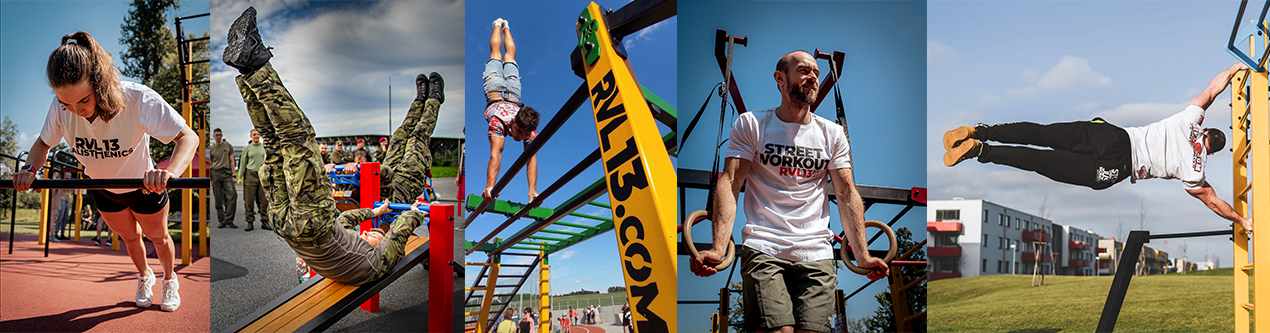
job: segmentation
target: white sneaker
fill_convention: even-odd
[[[163,282],[163,296],[161,306],[161,310],[170,312],[176,310],[180,305],[180,297],[178,292],[179,288],[179,284],[177,279],[165,280]]]
[[[501,26],[505,26],[506,21],[505,20],[501,18],[497,18],[497,19],[493,21],[493,28],[497,29],[498,28]]]
[[[152,304],[152,288],[154,285],[156,279],[151,269],[147,268],[147,275],[139,275],[137,289],[135,297],[136,306],[140,308],[149,308]]]

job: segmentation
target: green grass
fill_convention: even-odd
[[[941,280],[929,283],[928,307],[930,331],[1020,332],[1095,331],[1113,277],[1045,276],[1045,286],[1031,287],[1032,276],[999,275]],[[1226,269],[1211,272],[1146,276],[1135,276],[1126,295],[1116,327],[1117,332],[1220,332],[1233,331],[1233,270]]]
[[[457,176],[459,171],[457,166],[434,166],[432,169],[432,178],[451,178]]]

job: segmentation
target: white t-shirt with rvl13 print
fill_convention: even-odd
[[[153,137],[165,143],[170,143],[186,126],[182,117],[153,90],[138,83],[122,82],[126,107],[108,122],[99,118],[91,122],[67,110],[54,98],[39,138],[53,147],[65,138],[72,152],[83,165],[87,176],[96,179],[125,178],[142,178],[146,171],[155,168],[148,149],[149,139]],[[109,189],[115,193],[127,193],[137,189]]]

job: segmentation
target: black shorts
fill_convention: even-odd
[[[168,192],[144,194],[143,190],[140,189],[130,192],[119,194],[104,190],[90,190],[98,209],[102,212],[109,213],[119,212],[129,208],[134,212],[140,214],[153,214],[159,212],[168,204],[169,199]]]

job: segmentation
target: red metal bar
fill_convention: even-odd
[[[454,257],[454,218],[455,206],[446,204],[439,204],[430,206],[429,227],[429,305],[429,332],[453,332],[454,304],[456,290],[454,284],[454,270],[451,265],[455,265]]]
[[[359,189],[360,191],[359,204],[361,208],[374,208],[373,203],[379,199],[380,191],[380,162],[370,162],[359,164]],[[379,294],[376,294],[360,306],[361,309],[370,312],[375,312],[379,310]],[[369,230],[375,228],[373,219],[362,222],[359,227],[360,231],[364,232]]]

